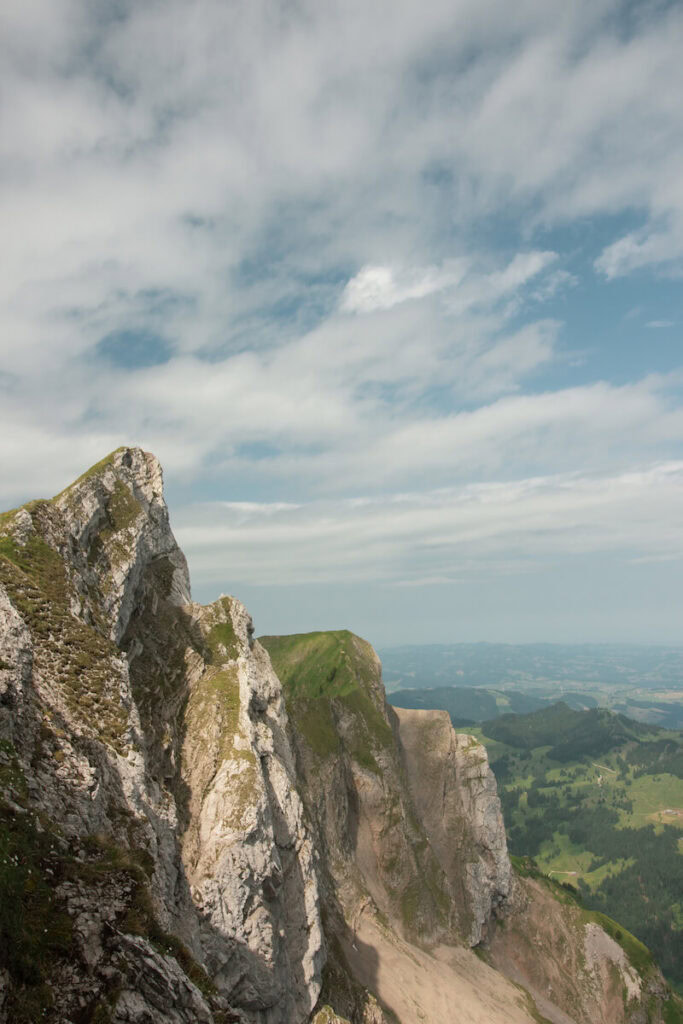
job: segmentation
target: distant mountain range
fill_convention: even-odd
[[[482,643],[481,644],[408,645],[380,650],[385,684],[392,702],[403,707],[436,707],[432,700],[438,696],[439,707],[449,710],[454,722],[479,721],[508,712],[528,713],[560,699],[576,710],[586,709],[600,705],[625,714],[630,718],[670,728],[683,728],[683,647],[619,645],[565,645],[543,644],[515,645]],[[427,704],[420,702],[419,691],[434,691]]]
[[[454,726],[463,727],[511,713],[524,714],[550,706],[556,703],[550,698],[541,698],[521,692],[496,690],[479,687],[457,687],[451,686],[426,689],[409,689],[396,691],[389,694],[390,703],[396,707],[416,709],[438,709],[448,711]],[[597,707],[597,702],[594,697],[578,693],[564,692],[561,700],[571,708],[579,711]]]

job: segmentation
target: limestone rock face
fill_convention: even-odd
[[[654,1019],[677,1019],[681,1006],[669,992],[661,974],[654,964],[641,961],[638,967],[630,961],[624,949],[604,928],[610,921],[583,910],[545,879],[521,878],[518,883],[520,892],[515,913],[509,916],[504,927],[491,936],[489,954],[493,965],[531,993],[541,1014],[554,1024],[635,1024]],[[612,926],[616,934],[622,935],[617,925]],[[647,950],[640,948],[647,962]]]
[[[379,660],[370,645],[347,631],[329,634],[306,634],[299,638],[262,638],[282,681],[293,726],[293,742],[297,758],[297,778],[326,871],[327,918],[352,922],[368,902],[409,936],[430,943],[456,939],[459,934],[455,908],[444,872],[429,843],[408,786],[392,710],[386,704]],[[321,683],[315,682],[319,670]]]
[[[53,500],[35,502],[0,518],[0,840],[9,848],[16,917],[40,910],[42,929],[26,926],[0,999],[0,1021],[25,1020],[31,999],[47,1000],[44,1020],[67,1021],[74,1017],[151,1024],[239,1020],[247,1024],[299,1024],[307,1019],[319,995],[324,956],[315,855],[298,796],[280,686],[265,653],[253,642],[251,620],[240,603],[225,597],[206,609],[191,603],[187,566],[170,529],[158,460],[139,449],[119,449]],[[40,896],[23,903],[29,878]],[[38,960],[50,969],[35,974]]]
[[[137,591],[146,566],[155,559],[168,558],[172,574],[167,599],[176,604],[187,604],[190,600],[190,583],[186,560],[176,543],[170,528],[167,508],[163,496],[163,480],[161,467],[156,457],[139,449],[121,449],[91,471],[55,499],[54,504],[63,514],[68,534],[68,548],[61,547],[70,562],[76,553],[84,555],[102,600],[103,610],[111,624],[111,637],[116,642],[121,640],[135,605]],[[84,567],[80,558],[77,568],[82,572]]]
[[[471,736],[455,733],[447,712],[397,709],[400,741],[405,755],[409,787],[425,830],[456,896],[462,931],[471,945],[478,945],[486,934],[492,915],[504,907],[513,885],[504,824],[495,779],[489,765],[486,749]]]
[[[296,788],[293,759],[287,736],[287,719],[279,682],[262,647],[253,643],[251,621],[242,604],[225,597],[196,616],[207,637],[216,637],[212,661],[191,689],[186,716],[187,731],[182,754],[182,775],[189,797],[189,824],[184,836],[183,860],[195,903],[201,911],[200,938],[205,963],[217,986],[243,1007],[271,1021],[305,1020],[317,1000],[324,954],[314,850]],[[230,937],[230,955],[226,958],[225,937]]]
[[[429,943],[463,941],[472,946],[482,941],[493,915],[503,910],[513,884],[502,815],[495,782],[484,748],[470,737],[454,733],[447,712],[407,711],[387,707],[378,659],[368,644],[349,633],[263,639],[282,678],[294,726],[299,778],[305,800],[347,921],[369,897],[381,914],[395,922],[404,936]],[[307,683],[310,664],[332,679],[326,694]],[[329,729],[330,743],[320,742]]]

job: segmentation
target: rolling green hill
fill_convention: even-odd
[[[546,702],[541,699],[521,693],[508,693],[484,688],[464,687],[437,687],[430,689],[408,689],[391,693],[388,698],[393,706],[402,708],[431,709],[437,708],[448,711],[454,726],[465,726],[491,718],[506,712],[527,713],[546,706]]]
[[[631,720],[620,714],[614,714],[603,708],[597,708],[586,711],[575,711],[562,701],[529,714],[507,714],[482,724],[483,734],[510,746],[529,750],[541,746],[549,746],[548,757],[552,760],[563,762],[574,760],[582,756],[601,756],[631,741],[639,741],[644,737],[659,733],[658,727],[645,725]]]

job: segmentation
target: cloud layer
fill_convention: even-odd
[[[569,474],[376,497],[314,502],[298,505],[223,502],[194,507],[177,528],[179,539],[205,581],[220,582],[228,565],[233,579],[243,584],[264,586],[321,583],[379,583],[390,586],[415,586],[462,583],[486,577],[493,582],[502,574],[527,572],[560,557],[609,552],[631,559],[676,560],[683,558],[683,462],[674,462],[610,477],[594,477]]]

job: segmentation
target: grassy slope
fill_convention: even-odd
[[[268,651],[275,670],[288,693],[297,698],[335,697],[348,695],[370,680],[371,672],[368,659],[373,659],[371,646],[347,630],[341,630],[281,636],[265,636],[259,638],[260,642]]]
[[[347,630],[280,636],[263,636],[259,641],[269,652],[273,666],[283,685],[288,712],[296,728],[304,737],[315,754],[323,759],[339,751],[340,738],[335,723],[333,702],[339,702],[344,710],[354,715],[358,726],[347,743],[351,743],[349,752],[357,762],[375,773],[379,771],[375,755],[379,748],[387,747],[392,741],[391,730],[384,717],[375,687],[380,683],[380,669],[374,651],[368,643]]]

